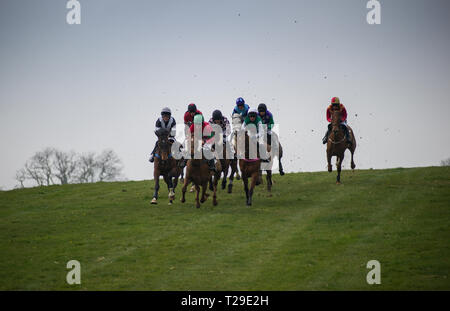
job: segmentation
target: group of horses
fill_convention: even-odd
[[[168,187],[169,195],[169,205],[173,203],[175,196],[175,189],[180,178],[183,182],[181,202],[185,203],[188,184],[192,183],[196,193],[195,203],[197,208],[206,201],[209,195],[207,191],[208,185],[213,194],[213,205],[217,206],[217,188],[220,178],[222,177],[221,189],[227,189],[227,178],[229,178],[228,193],[232,193],[234,175],[238,180],[242,177],[246,199],[246,205],[251,207],[254,187],[262,183],[261,174],[262,170],[266,170],[266,177],[267,189],[270,195],[272,187],[272,165],[274,157],[262,159],[260,153],[261,146],[267,147],[265,154],[269,154],[273,145],[277,149],[275,154],[278,158],[278,162],[280,175],[284,175],[281,159],[283,155],[283,150],[276,135],[272,134],[272,142],[259,146],[256,158],[250,151],[250,141],[255,137],[250,137],[247,132],[243,135],[237,135],[241,131],[245,131],[241,129],[242,119],[238,114],[232,116],[232,140],[235,151],[238,146],[244,146],[243,154],[238,157],[236,151],[231,158],[225,154],[231,149],[226,148],[226,142],[223,142],[223,156],[216,161],[216,171],[211,171],[204,156],[198,159],[194,157],[194,138],[191,136],[190,147],[190,157],[175,159],[171,152],[173,143],[169,138],[169,130],[160,130],[157,134],[158,140],[155,154],[154,169],[155,186],[152,204],[157,204],[159,188],[159,179],[161,175]],[[340,183],[341,167],[345,150],[350,149],[352,157],[350,168],[354,169],[353,155],[356,147],[356,142],[352,130],[348,126],[351,136],[352,144],[348,144],[340,124],[340,111],[335,111],[332,115],[332,127],[327,146],[328,171],[332,172],[331,159],[332,155],[337,157],[336,165],[338,173],[336,182]],[[238,165],[241,173],[239,176]]]

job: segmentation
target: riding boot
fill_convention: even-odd
[[[151,151],[151,155],[149,159],[149,162],[153,163],[154,161],[154,154],[156,150],[157,146],[157,143],[156,143],[152,152]]]
[[[323,138],[322,142],[324,143],[322,144],[326,144],[328,140],[329,132],[328,130]]]

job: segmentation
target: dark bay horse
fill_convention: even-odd
[[[274,157],[278,157],[279,167],[279,171],[281,176],[285,175],[281,161],[283,154],[283,149],[281,145],[278,140],[278,136],[273,132],[272,135],[268,137],[267,141],[265,142],[267,145],[267,152],[270,153],[273,151],[273,154],[268,158],[269,162],[267,163],[262,162],[261,165],[262,170],[266,171],[266,175],[267,189],[270,194],[273,185],[272,178],[272,168]]]
[[[239,160],[239,164],[241,172],[241,176],[244,183],[244,190],[246,194],[246,202],[247,206],[252,206],[252,199],[254,188],[255,186],[260,184],[260,175],[261,161],[259,157],[252,159],[249,154],[249,137],[246,131],[245,134],[245,151],[244,158]],[[248,181],[249,178],[251,178],[251,184],[249,190]],[[242,134],[237,136],[242,137]]]
[[[234,178],[234,174],[237,173],[237,160],[235,154],[232,154],[234,158],[230,159],[231,152],[226,148],[230,148],[228,143],[224,142],[222,146],[223,150],[222,155],[223,158],[219,160],[220,164],[219,178],[223,175],[221,186],[222,190],[227,187],[227,179],[229,170],[231,169],[229,180],[228,189],[228,193],[232,193],[232,187]],[[209,189],[213,192],[213,178],[211,177]],[[227,153],[229,153],[228,158]]]
[[[220,161],[216,165],[217,173],[212,172],[203,156],[202,159],[194,159],[194,142],[192,138],[191,143],[191,158],[187,162],[186,168],[186,172],[182,189],[182,195],[181,202],[183,203],[186,201],[185,196],[188,184],[192,182],[195,187],[196,193],[196,207],[200,209],[200,203],[204,203],[207,198],[206,190],[209,182],[212,177],[213,195],[213,205],[215,206],[218,204],[216,195],[218,179],[220,178]],[[200,187],[202,188],[202,195],[199,201]]]
[[[150,204],[157,204],[158,195],[159,187],[159,177],[162,176],[168,187],[169,193],[169,205],[172,204],[175,197],[175,193],[174,191],[176,187],[178,182],[178,178],[181,172],[178,161],[174,159],[171,153],[171,148],[172,144],[169,140],[169,131],[165,129],[161,129],[156,133],[158,138],[157,147],[155,152],[154,171],[154,176],[155,186],[153,198]]]
[[[332,173],[332,169],[331,160],[332,156],[336,156],[337,176],[336,183],[339,184],[340,180],[341,166],[344,158],[345,150],[349,149],[351,153],[351,169],[353,170],[356,166],[353,159],[354,152],[356,148],[356,141],[355,136],[352,129],[347,125],[352,143],[351,146],[346,140],[344,130],[342,129],[341,122],[341,112],[338,110],[332,110],[331,132],[328,139],[327,146],[327,151],[328,171]]]

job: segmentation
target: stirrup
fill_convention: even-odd
[[[154,156],[153,153],[149,159],[149,162],[153,163],[154,161]]]

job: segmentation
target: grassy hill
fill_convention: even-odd
[[[335,172],[288,174],[282,177],[276,174],[272,197],[268,197],[263,185],[257,188],[252,207],[246,208],[242,181],[236,181],[233,195],[219,191],[219,205],[213,208],[211,198],[199,209],[194,208],[194,195],[188,192],[186,204],[179,203],[180,187],[176,189],[177,199],[175,205],[167,206],[167,190],[163,186],[158,206],[150,205],[154,181],[103,183],[45,187],[0,192],[0,290],[314,290],[450,290],[450,167],[432,167],[405,169],[343,171],[341,186],[335,184]],[[81,285],[66,284],[66,263],[73,258],[81,263]],[[381,285],[366,284],[367,262],[373,258],[381,263]]]

